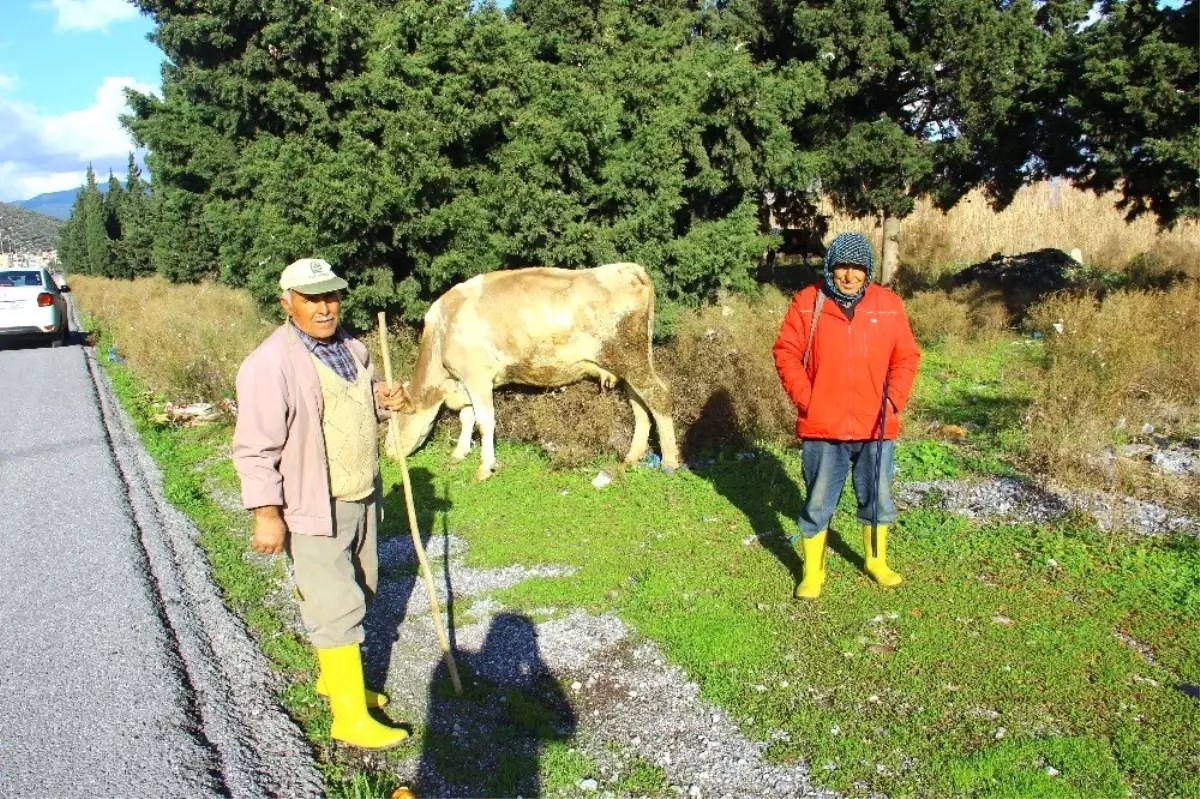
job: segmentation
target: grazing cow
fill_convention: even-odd
[[[495,469],[493,388],[509,383],[553,388],[594,377],[605,387],[623,385],[634,413],[634,434],[625,462],[639,462],[647,451],[651,415],[655,419],[665,468],[678,468],[679,458],[672,420],[670,387],[654,371],[650,340],[653,323],[654,289],[643,267],[633,263],[617,263],[584,270],[529,268],[482,274],[457,285],[441,296],[427,312],[416,367],[407,388],[414,408],[410,414],[397,414],[399,442],[388,440],[388,451],[395,456],[397,443],[406,455],[425,441],[443,404],[460,413],[461,431],[452,458],[457,463],[469,454],[474,426],[479,426],[482,455],[476,479],[486,480]]]

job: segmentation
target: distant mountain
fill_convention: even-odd
[[[0,202],[0,247],[4,252],[39,251],[56,248],[60,232],[64,224],[62,220],[12,204]]]
[[[78,188],[41,194],[27,200],[17,201],[14,205],[62,220],[68,219],[78,193],[82,187]],[[101,192],[107,192],[107,182],[99,182],[98,187]]]

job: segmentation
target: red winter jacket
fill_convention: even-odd
[[[783,387],[799,411],[795,430],[800,438],[848,441],[876,439],[884,378],[890,374],[885,439],[895,439],[899,433],[899,413],[907,403],[921,357],[900,298],[889,290],[872,282],[855,308],[852,322],[834,301],[826,296],[817,326],[807,371],[802,365],[815,303],[820,282],[798,292],[785,317],[772,351]]]

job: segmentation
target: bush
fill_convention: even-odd
[[[1031,323],[1046,334],[1046,367],[1029,415],[1029,452],[1034,467],[1059,476],[1082,476],[1111,481],[1117,476],[1105,472],[1103,464],[1113,462],[1099,457],[1106,449],[1139,434],[1145,424],[1153,425],[1156,434],[1179,438],[1200,432],[1200,352],[1197,327],[1198,283],[1189,280],[1166,291],[1123,290],[1110,292],[1101,303],[1089,297],[1052,296],[1031,311]]]
[[[968,305],[944,291],[928,291],[915,294],[906,301],[906,307],[914,335],[921,345],[930,345],[950,339],[965,339],[971,331],[970,309]]]

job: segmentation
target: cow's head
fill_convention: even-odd
[[[389,426],[386,447],[388,455],[398,459],[401,453],[406,456],[412,453],[426,441],[436,421],[439,410],[444,403],[456,410],[462,407],[463,403],[457,402],[460,393],[455,389],[456,381],[446,381],[446,384],[433,389],[428,389],[415,395],[409,391],[409,383],[403,384],[412,401],[412,411],[394,415],[399,440],[393,440],[392,427]]]

